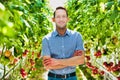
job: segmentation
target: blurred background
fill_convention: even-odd
[[[70,29],[80,32],[82,36],[84,41],[85,55],[85,64],[83,65],[77,66],[76,71],[78,78],[78,80],[120,80],[120,0],[0,0],[0,80],[46,80],[47,78],[47,72],[44,68],[42,64],[41,53],[41,42],[43,37],[54,29],[54,24],[51,19],[53,16],[53,12],[57,6],[64,6],[68,11],[68,13],[70,20],[67,26]]]

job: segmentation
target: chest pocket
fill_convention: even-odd
[[[64,54],[68,57],[72,57],[75,50],[76,43],[74,42],[76,41],[71,40],[70,41],[66,41],[65,50],[66,53]]]
[[[61,44],[54,41],[53,41],[51,42],[50,43],[50,49],[51,57],[58,58],[62,55],[60,54],[61,52],[60,45]]]

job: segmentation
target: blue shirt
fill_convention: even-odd
[[[65,34],[63,36],[59,35],[57,31],[55,30],[44,37],[42,41],[42,54],[40,55],[45,56],[51,56],[52,58],[61,59],[65,59],[70,58],[72,57],[75,50],[84,50],[83,43],[81,35],[77,32],[67,29]],[[70,73],[75,72],[75,66],[70,66],[65,68],[54,70],[50,70],[50,72],[57,74],[66,74]]]

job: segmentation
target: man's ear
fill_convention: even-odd
[[[67,20],[69,23],[70,19],[70,18],[68,18]]]
[[[55,18],[52,18],[52,21],[55,22]]]

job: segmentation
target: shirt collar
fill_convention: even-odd
[[[54,37],[59,36],[60,36],[58,32],[56,31],[58,30],[54,30],[53,32],[53,36],[56,36]],[[65,35],[70,36],[70,31],[71,30],[67,29],[64,36],[67,36]]]

